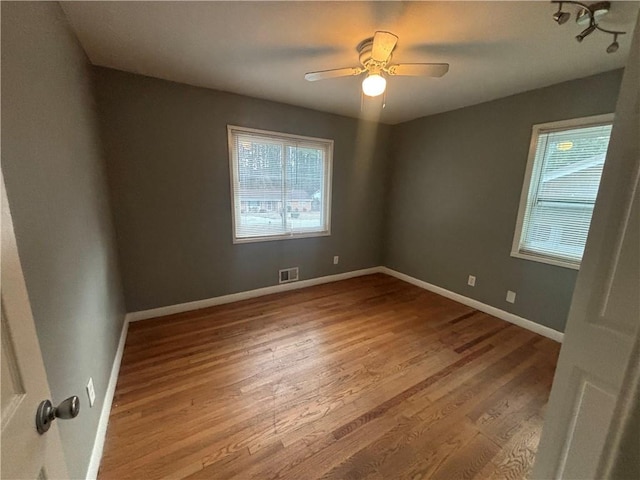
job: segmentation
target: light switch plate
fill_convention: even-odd
[[[91,376],[86,387],[89,400],[89,404],[92,408],[95,402],[95,391],[93,381]]]

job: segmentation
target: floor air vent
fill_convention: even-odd
[[[298,280],[298,267],[295,267],[286,269],[279,270],[279,284],[292,282]]]

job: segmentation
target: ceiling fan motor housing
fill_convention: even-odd
[[[372,59],[371,55],[373,43],[373,38],[368,38],[360,43],[357,47],[359,54],[359,61],[361,65],[372,73],[380,71],[387,64],[391,61],[392,55],[393,54],[389,54],[387,60],[383,62],[379,62]]]

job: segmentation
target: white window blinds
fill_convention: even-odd
[[[584,250],[601,177],[612,127],[610,123],[591,124],[561,128],[534,128],[534,137],[533,164],[528,166],[529,178],[525,179],[523,198],[527,200],[522,204],[512,255],[577,268],[581,261]]]
[[[229,138],[234,232],[234,242],[241,242],[279,239],[308,236],[328,235],[330,231],[330,186],[331,162],[333,141],[228,126]]]

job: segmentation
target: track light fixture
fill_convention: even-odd
[[[610,2],[602,1],[590,4],[587,4],[571,0],[552,0],[551,3],[559,6],[558,11],[553,14],[552,18],[560,25],[566,23],[570,17],[570,13],[561,11],[563,4],[577,5],[580,9],[576,17],[576,23],[583,24],[588,21],[589,25],[579,34],[575,38],[579,43],[596,30],[613,35],[615,40],[606,48],[606,53],[613,53],[617,51],[619,47],[617,40],[618,35],[626,34],[626,32],[608,30],[599,26],[598,20],[608,12],[610,8]]]

